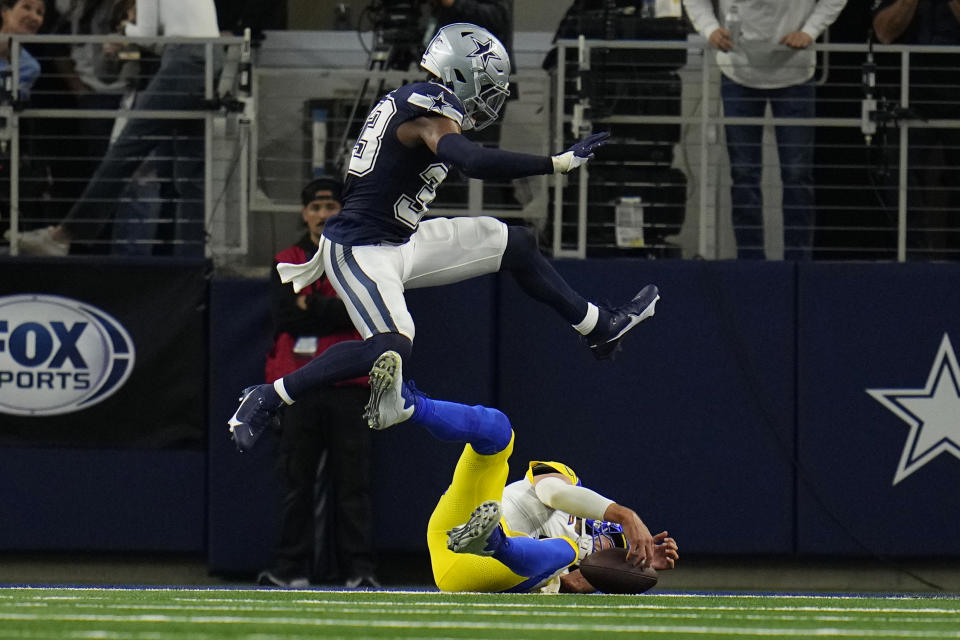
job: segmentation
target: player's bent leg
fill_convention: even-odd
[[[510,535],[500,520],[499,502],[487,501],[477,507],[467,522],[448,531],[447,548],[455,557],[448,554],[437,558],[433,563],[436,583],[441,590],[452,591],[526,592],[537,588],[549,582],[578,559],[576,547],[571,540],[564,538],[535,539],[524,535]],[[476,561],[494,559],[498,564]],[[431,556],[439,552],[431,545]]]
[[[447,548],[456,553],[467,553],[480,556],[490,556],[502,563],[515,574],[528,579],[515,587],[519,589],[531,588],[541,582],[552,578],[554,574],[575,562],[578,557],[578,550],[572,541],[566,538],[535,539],[525,536],[507,536],[500,523],[501,512],[499,501],[487,501],[477,507],[467,521],[449,531]]]
[[[414,339],[415,327],[405,301],[403,277],[405,269],[405,261],[401,246],[376,245],[344,246],[325,240],[328,246],[323,253],[326,275],[345,306],[355,327],[365,340],[379,333],[398,333]]]
[[[620,347],[620,340],[636,325],[654,315],[655,305],[660,296],[656,285],[647,285],[629,302],[618,307],[602,308],[586,301],[568,285],[539,250],[536,238],[529,229],[512,225],[508,229],[508,240],[502,263],[502,270],[509,271],[524,291],[531,297],[552,307],[579,332],[585,336],[588,346],[598,359],[611,358]]]
[[[399,333],[378,333],[365,340],[344,341],[336,343],[299,369],[289,374],[282,379],[287,392],[294,400],[305,391],[358,377],[366,376],[379,356],[386,351],[395,351],[402,357],[409,358],[412,351],[412,341],[406,336]]]
[[[470,444],[476,453],[482,455],[493,455],[506,449],[512,441],[513,432],[509,418],[499,410],[479,405],[469,406],[453,402],[432,399],[424,396],[414,389],[410,394],[416,394],[416,409],[411,418],[412,422],[424,428],[439,440],[446,442],[457,442]]]
[[[368,374],[371,366],[384,351],[392,351],[403,357],[409,357],[412,352],[412,342],[407,336],[397,333],[375,334],[366,340],[345,341],[337,343],[299,369],[270,384],[257,385],[244,389],[240,398],[240,405],[228,422],[231,437],[241,452],[249,451],[284,406],[291,404],[306,391]]]
[[[580,295],[574,291],[539,250],[537,238],[529,229],[519,226],[508,226],[508,238],[501,265],[501,270],[510,272],[523,291],[530,297],[551,307],[572,326],[581,322],[587,314],[589,303]]]
[[[409,241],[400,247],[405,268],[403,283],[406,289],[446,285],[499,271],[507,240],[507,227],[503,222],[487,216],[472,216],[453,218],[433,218],[422,222]]]
[[[524,582],[526,578],[515,574],[500,562],[491,557],[486,557],[467,554],[457,554],[446,549],[445,540],[440,542],[443,555],[439,556],[434,553],[434,549],[431,545],[431,557],[434,581],[439,590],[447,592],[488,592],[492,593],[506,591]]]
[[[492,455],[505,449],[511,442],[513,434],[509,419],[499,410],[479,405],[469,406],[458,403],[432,399],[418,390],[412,382],[403,379],[403,358],[395,351],[386,351],[378,357],[369,373],[370,395],[363,415],[370,428],[380,430],[407,420],[425,429],[440,441],[470,444],[476,453],[483,455]]]
[[[495,549],[492,557],[500,562],[514,573],[525,577],[524,581],[502,590],[516,592],[526,592],[537,588],[547,583],[577,560],[577,548],[573,541],[567,538],[547,538],[537,539],[521,535],[505,536],[500,546]]]
[[[512,433],[511,440],[504,449],[492,455],[477,454],[470,444],[465,446],[455,468],[450,485],[439,500],[430,518],[428,525],[428,540],[436,540],[438,547],[446,551],[447,531],[467,520],[477,505],[489,500],[501,500],[509,469],[508,461],[513,449]]]

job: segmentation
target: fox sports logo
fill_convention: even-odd
[[[126,329],[114,318],[104,311],[86,303],[60,296],[32,294],[0,297],[0,413],[30,416],[45,416],[69,413],[90,407],[108,398],[123,386],[133,369],[135,357],[134,344]]]

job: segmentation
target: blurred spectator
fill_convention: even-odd
[[[371,433],[362,416],[369,393],[366,377],[311,391],[280,414],[280,439],[277,466],[284,492],[280,538],[275,550],[274,567],[259,574],[258,583],[288,587],[305,587],[311,582],[338,582],[349,587],[376,587],[371,486]],[[334,344],[344,340],[360,340],[344,306],[325,276],[297,294],[290,287],[282,284],[276,269],[272,269],[272,312],[275,329],[274,345],[267,358],[266,377],[269,383],[292,372]],[[304,263],[316,253],[325,222],[340,211],[341,183],[333,178],[317,178],[303,188],[301,216],[308,230],[296,244],[277,254],[275,262]],[[315,496],[315,484],[321,488]]]
[[[43,24],[46,8],[46,0],[0,0],[0,18],[3,22],[0,26],[0,75],[3,79],[3,91],[8,95],[11,89],[8,78],[12,76],[10,41],[5,35],[29,35],[36,34]],[[19,100],[28,100],[30,90],[42,71],[40,64],[25,48],[21,46],[19,52]]]
[[[121,194],[142,163],[157,149],[171,149],[169,156],[172,167],[173,185],[178,199],[173,235],[174,253],[183,256],[201,256],[205,253],[203,166],[204,146],[203,123],[200,119],[159,119],[131,118],[109,150],[81,196],[60,225],[26,232],[21,235],[21,251],[26,254],[49,255],[67,255],[72,242],[97,241],[106,226],[116,215]],[[203,46],[192,44],[165,44],[162,50],[160,68],[137,98],[134,108],[144,110],[205,110],[205,55]],[[213,0],[136,0],[136,23],[123,23],[125,35],[145,37],[157,36],[217,38],[220,34]],[[215,63],[218,72],[222,55],[215,47]]]
[[[755,0],[751,2],[719,0],[719,14],[726,17],[739,12],[739,25],[732,31],[720,23],[709,0],[683,0],[683,4],[694,27],[717,52],[717,61],[722,73],[721,88],[725,117],[763,117],[768,103],[776,118],[812,118],[815,114],[815,87],[811,80],[815,71],[815,52],[808,47],[835,21],[847,0]],[[807,260],[811,257],[814,215],[813,161],[815,131],[814,126],[778,125],[776,134],[783,194],[784,257],[788,260]],[[765,259],[761,181],[763,127],[759,125],[726,125],[725,129],[731,172],[732,219],[739,258]]]
[[[56,103],[45,106],[62,107],[71,99],[79,109],[113,110],[128,106],[142,78],[155,70],[155,56],[144,55],[139,49],[112,44],[86,42],[71,44],[56,52],[51,52],[50,58],[60,81],[59,85],[45,88],[49,96],[56,97]],[[119,119],[76,117],[42,123],[48,128],[47,137],[56,140],[56,145],[48,145],[45,156],[52,159],[50,169],[54,182],[53,199],[58,203],[76,203],[106,153]],[[132,21],[135,8],[135,0],[66,0],[56,32],[65,35],[115,35],[121,32],[123,21]],[[50,212],[50,218],[57,221],[70,211],[67,205],[60,210]]]
[[[11,60],[11,40],[5,35],[15,35],[36,34],[42,26],[46,12],[45,0],[0,0],[0,82],[0,102],[8,102],[12,97],[13,86]],[[24,101],[29,99],[31,89],[41,74],[41,67],[37,59],[23,46],[19,46],[19,65],[18,100]],[[5,140],[0,148],[0,230],[6,230],[9,226],[9,148]],[[26,145],[21,151],[21,176],[35,176],[35,165],[27,158],[31,146]],[[24,213],[21,206],[20,216]],[[8,248],[3,247],[4,254]]]
[[[119,104],[120,98],[136,80],[137,62],[129,56],[120,57],[120,47],[114,44],[77,43],[70,46],[69,58],[54,60],[59,72],[72,92],[81,108],[94,108],[115,109]],[[71,0],[62,20],[66,28],[61,30],[72,35],[110,35],[119,33],[124,22],[130,21],[135,13],[135,0]]]
[[[924,259],[960,259],[960,129],[911,127],[909,131],[907,248],[912,256]],[[885,44],[938,45],[960,46],[960,0],[874,0],[872,26],[878,41]],[[950,119],[960,122],[960,53],[913,53],[910,59],[910,76],[909,103],[911,110],[924,119]]]

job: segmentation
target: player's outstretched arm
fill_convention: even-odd
[[[678,547],[675,540],[668,536],[668,532],[664,531],[653,536],[654,547],[653,560],[649,566],[659,571],[674,569],[679,558]],[[596,589],[583,575],[581,570],[578,568],[560,576],[560,593],[594,593]]]
[[[634,565],[650,566],[655,557],[655,550],[654,537],[650,534],[649,530],[639,517],[633,510],[613,502],[607,508],[602,519],[620,524],[623,528],[623,532],[629,544],[627,556],[628,561],[632,560]]]
[[[547,506],[575,516],[613,522],[621,525],[630,547],[627,558],[635,565],[647,566],[654,560],[654,545],[653,538],[646,526],[633,510],[618,504],[588,488],[571,484],[569,479],[561,474],[543,474],[534,478],[534,484],[537,497]]]
[[[555,173],[566,173],[581,166],[594,157],[594,151],[601,146],[607,143],[609,139],[609,132],[599,132],[585,137],[570,147],[565,152],[551,157],[554,167]]]
[[[483,179],[513,179],[531,176],[567,172],[582,165],[592,158],[595,150],[605,142],[610,135],[606,132],[591,135],[578,142],[562,153],[555,156],[540,156],[484,147],[471,141],[461,134],[459,125],[447,118],[433,117],[420,117],[402,124],[396,132],[401,143],[413,147],[422,142],[444,162],[458,167],[469,177]]]

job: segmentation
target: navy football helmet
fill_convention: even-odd
[[[486,29],[469,23],[454,23],[441,28],[430,42],[422,58],[420,66],[435,76],[461,100],[468,117],[464,122],[463,129],[481,130],[496,120],[509,92],[510,61],[506,50],[502,43]]]

